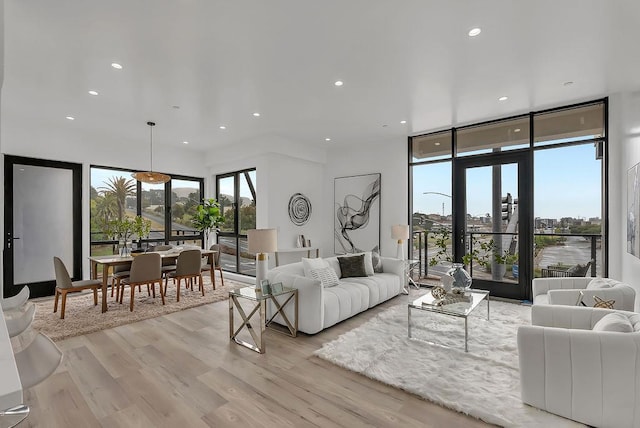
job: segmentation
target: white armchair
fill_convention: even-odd
[[[604,427],[640,427],[640,400],[636,399],[640,380],[640,314],[596,308],[543,305],[533,305],[532,310],[532,325],[519,327],[517,336],[520,368],[521,394],[523,402],[555,414],[593,426]],[[614,312],[622,313],[630,317],[635,332],[628,333],[593,331],[592,327],[604,316]]]
[[[634,311],[635,301],[635,290],[627,284],[615,280],[609,279],[585,277],[565,277],[563,278],[535,278],[532,283],[533,304],[538,305],[543,304],[576,306],[579,301],[581,290],[583,295],[582,300],[587,306],[594,306],[594,295],[604,300],[615,300],[614,309],[629,311]],[[593,288],[589,285],[595,280],[601,285],[608,284],[608,288]]]

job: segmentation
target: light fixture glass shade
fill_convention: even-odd
[[[156,172],[153,171],[153,127],[156,126],[154,122],[149,121],[147,124],[150,128],[150,170],[132,173],[131,176],[135,179],[142,182],[150,184],[162,184],[167,182],[171,180],[171,177],[168,175]]]
[[[273,253],[277,251],[277,229],[273,228],[271,229],[252,229],[247,231],[248,239],[248,251],[251,253]]]
[[[392,225],[391,230],[391,235],[392,239],[401,240],[405,240],[409,239],[409,226],[407,225],[397,224],[399,225]]]

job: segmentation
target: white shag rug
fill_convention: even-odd
[[[578,427],[583,425],[523,404],[520,398],[519,364],[516,337],[518,326],[530,324],[530,307],[498,301],[491,301],[491,320],[486,321],[486,306],[483,302],[469,317],[469,353],[464,353],[464,319],[412,309],[412,339],[407,338],[407,313],[406,298],[402,303],[381,313],[361,326],[324,345],[314,354],[337,365],[390,385],[407,391],[448,408],[467,414],[492,424],[510,427]]]

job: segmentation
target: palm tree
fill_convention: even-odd
[[[107,185],[98,189],[106,196],[107,194],[111,194],[115,195],[118,209],[118,219],[122,220],[124,217],[125,204],[127,196],[135,196],[136,192],[136,184],[134,180],[125,178],[121,176],[119,177],[110,177]]]

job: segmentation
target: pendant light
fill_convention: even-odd
[[[132,174],[132,177],[139,181],[146,183],[153,184],[160,184],[165,183],[171,180],[171,177],[168,175],[156,172],[153,171],[153,126],[155,126],[154,122],[149,121],[147,124],[150,128],[150,171],[138,172]]]

